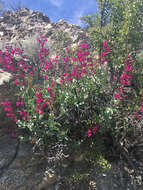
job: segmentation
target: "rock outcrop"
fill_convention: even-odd
[[[49,17],[43,14],[42,12],[38,11],[32,11],[26,8],[25,8],[18,11],[6,11],[4,12],[2,17],[0,17],[0,27],[1,41],[4,38],[10,41],[13,40],[13,41],[16,40],[22,39],[26,36],[30,36],[32,33],[43,30],[43,27],[47,25],[50,21]]]
[[[42,12],[38,11],[33,11],[26,8],[25,8],[18,11],[5,11],[1,17],[0,18],[0,47],[4,46],[5,41],[7,44],[21,45],[25,51],[25,53],[29,55],[29,51],[31,55],[32,54],[35,53],[36,46],[38,46],[36,40],[37,37],[41,35],[48,38],[47,46],[46,47],[50,49],[51,55],[54,56],[61,54],[65,48],[69,46],[74,46],[81,42],[89,41],[87,33],[79,26],[74,24],[71,24],[63,20],[59,20],[59,22],[51,22],[48,16],[44,15]]]

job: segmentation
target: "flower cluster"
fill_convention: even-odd
[[[2,101],[1,104],[3,106],[6,113],[6,116],[11,118],[13,120],[11,121],[17,122],[17,118],[15,114],[14,115],[14,111],[10,101],[8,100],[10,99],[5,99],[5,101]]]
[[[95,135],[98,130],[99,130],[99,126],[97,125],[96,125],[92,127],[92,130],[88,130],[88,137],[91,137],[94,133]]]
[[[16,123],[17,121],[17,117],[14,113],[14,111],[10,101],[8,100],[10,99],[5,99],[5,101],[2,101],[2,98],[0,101],[2,106],[4,107],[5,112],[6,116]],[[11,136],[14,137],[16,136],[15,131],[15,130],[14,126],[9,127],[12,129]],[[8,128],[7,129],[8,131]]]
[[[25,74],[33,75],[33,73],[35,70],[35,68],[31,68],[33,67],[27,62],[25,60],[26,57],[23,55],[23,51],[18,48],[13,48],[10,46],[6,46],[5,49],[5,51],[0,50],[0,65],[3,69],[4,71],[8,71],[12,73],[13,75],[14,80],[14,84],[17,85],[21,86],[25,85]],[[16,61],[16,57],[18,56],[19,61]]]
[[[36,104],[37,104],[35,112],[38,113],[43,114],[44,112],[44,110],[43,110],[46,106],[46,104],[42,95],[42,92],[37,92],[35,96],[36,96]]]
[[[80,45],[81,49],[81,50],[76,52],[76,56],[74,57],[72,57],[71,62],[73,63],[72,65],[72,69],[68,69],[70,68],[68,67],[67,71],[63,73],[63,81],[71,82],[73,79],[77,79],[77,80],[81,79],[81,78],[89,73],[96,74],[96,68],[95,68],[91,58],[90,55],[89,51],[87,50],[88,48],[88,44],[85,43]],[[65,61],[65,65],[68,65],[69,61],[70,63],[70,59],[69,57],[65,57],[64,59]]]
[[[127,92],[127,88],[125,87],[129,87],[132,83],[131,81],[133,77],[132,73],[133,69],[132,63],[133,61],[131,55],[128,55],[128,57],[124,62],[124,69],[122,75],[120,77],[120,84],[121,84],[119,88],[118,92],[115,93],[115,98],[118,99],[124,99],[128,97]]]
[[[19,116],[20,116],[22,120],[26,120],[29,116],[30,115],[26,112],[25,107],[24,101],[23,98],[18,96],[17,98],[16,105],[18,107],[19,111]]]
[[[110,50],[111,52],[110,48],[107,43],[107,40],[103,42],[103,51],[101,53],[100,60],[101,64],[103,64],[108,61],[108,57],[110,54]]]

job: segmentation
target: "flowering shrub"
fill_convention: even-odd
[[[28,62],[22,50],[17,48],[7,47],[4,51],[0,50],[0,63],[2,68],[13,73],[14,80],[14,84],[19,87],[19,92],[16,103],[16,109],[13,109],[9,100],[2,100],[1,105],[5,108],[6,116],[11,118],[18,126],[20,128],[29,129],[28,138],[30,139],[39,145],[45,145],[48,143],[54,143],[58,141],[75,143],[81,143],[90,140],[94,140],[96,133],[105,134],[106,132],[115,133],[119,132],[120,127],[126,128],[126,124],[124,119],[128,114],[132,105],[132,100],[136,96],[129,97],[128,94],[130,94],[129,87],[131,87],[133,76],[133,60],[131,55],[128,55],[123,67],[121,63],[120,71],[115,68],[113,73],[108,70],[115,65],[112,62],[112,52],[106,40],[103,44],[103,51],[100,57],[95,59],[88,50],[88,44],[81,44],[76,52],[72,55],[62,58],[57,57],[54,59],[49,59],[49,50],[43,47],[47,40],[46,38],[37,38],[40,45],[40,50],[38,53],[38,62],[34,63]],[[19,57],[17,62],[15,56]],[[105,71],[105,65],[107,65],[107,69]]]

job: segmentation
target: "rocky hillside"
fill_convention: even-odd
[[[18,11],[5,11],[3,15],[3,16],[0,17],[0,47],[3,47],[5,42],[8,43],[17,44],[21,44],[24,49],[25,49],[27,54],[29,52],[33,53],[37,46],[36,38],[40,35],[42,35],[48,38],[48,43],[47,45],[50,50],[51,54],[53,55],[63,53],[60,51],[62,48],[62,52],[65,47],[78,45],[77,44],[77,43],[82,42],[89,41],[87,34],[80,26],[74,24],[70,24],[63,20],[59,20],[59,22],[51,22],[48,16],[44,15],[42,12],[38,11],[33,11],[26,8],[24,8]],[[34,50],[31,52],[31,49]]]

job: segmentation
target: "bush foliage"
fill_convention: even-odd
[[[83,43],[74,50],[68,51],[66,57],[56,57],[52,60],[49,56],[49,50],[44,47],[45,43],[48,43],[46,38],[42,37],[38,38],[39,50],[37,53],[36,62],[28,61],[24,55],[24,52],[18,48],[8,47],[0,51],[0,63],[2,68],[13,73],[14,83],[19,89],[19,93],[17,94],[16,109],[14,109],[12,104],[8,99],[1,100],[1,104],[4,108],[7,116],[13,120],[19,128],[23,128],[27,131],[23,135],[24,138],[28,138],[39,146],[45,146],[48,144],[53,144],[57,142],[62,143],[79,145],[80,144],[93,145],[96,140],[96,136],[109,136],[116,140],[116,138],[125,132],[131,131],[132,128],[129,122],[130,117],[134,118],[138,118],[142,116],[143,109],[142,100],[142,75],[139,70],[142,60],[137,57],[137,52],[141,46],[140,42],[142,34],[141,32],[142,24],[141,18],[142,10],[139,9],[142,5],[142,1],[128,1],[128,7],[124,6],[125,1],[119,1],[105,0],[99,2],[99,14],[95,14],[96,24],[94,27],[93,17],[89,16],[82,18],[89,24],[88,29],[94,42],[95,51],[91,52],[88,48],[88,44]],[[14,130],[11,135],[16,136]],[[17,62],[16,56],[20,57]]]

